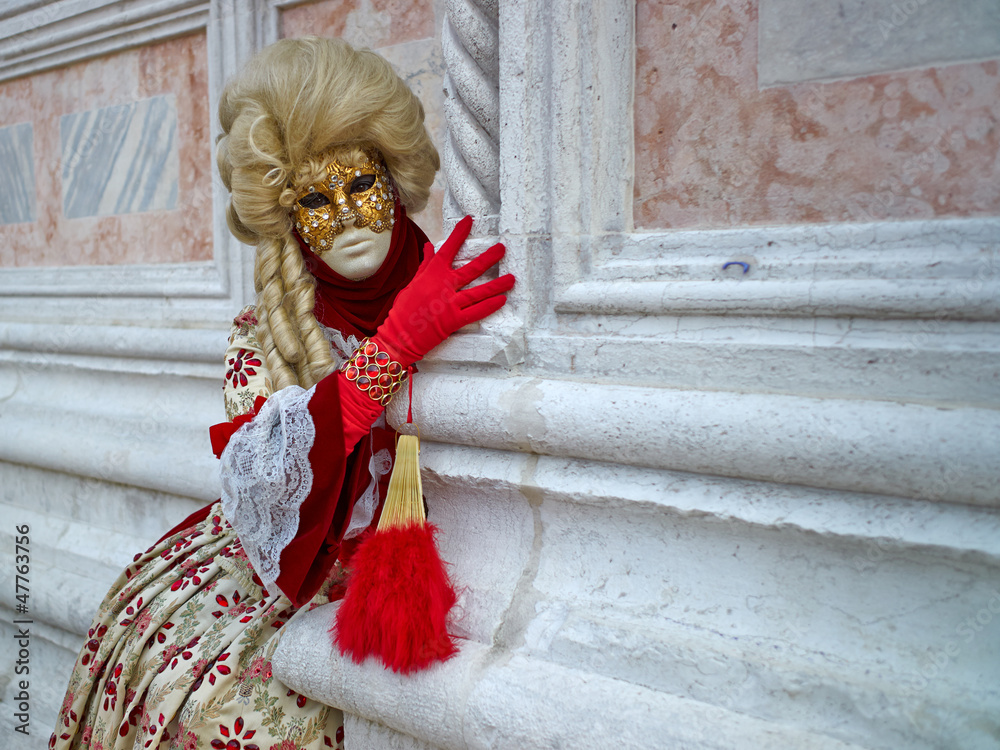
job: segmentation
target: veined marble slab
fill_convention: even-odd
[[[824,0],[761,0],[759,8],[759,84],[763,87],[797,82],[855,77],[876,73],[988,59],[1000,56],[1000,4],[993,0],[845,0],[835,3]]]
[[[177,138],[178,122],[174,95],[155,97],[125,105],[113,106],[65,115],[60,118],[60,133],[62,149],[62,184],[63,210],[67,219],[173,209],[177,207],[179,171]]]
[[[21,123],[0,128],[0,211],[0,224],[11,224],[32,222],[36,219],[35,184],[33,157],[33,125],[29,123]]]

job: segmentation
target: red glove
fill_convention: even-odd
[[[390,351],[404,367],[422,359],[424,355],[461,327],[480,320],[501,308],[506,302],[505,294],[514,284],[514,275],[508,274],[469,289],[461,289],[478,278],[503,257],[505,250],[503,244],[496,244],[460,268],[451,267],[455,256],[470,232],[473,221],[469,215],[458,223],[437,254],[430,242],[425,245],[423,260],[415,276],[398,295],[386,319],[378,329],[374,338]]]

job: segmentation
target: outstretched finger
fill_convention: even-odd
[[[488,298],[508,292],[513,286],[516,278],[511,274],[504,275],[476,286],[457,292],[455,299],[458,307],[464,309],[469,308]]]
[[[468,284],[475,279],[479,277],[488,269],[497,263],[505,255],[505,247],[499,243],[491,247],[456,270],[455,275],[459,288]]]
[[[453,230],[447,239],[442,245],[437,254],[442,260],[450,266],[454,259],[458,251],[464,243],[471,231],[473,220],[471,216],[467,216],[458,222]]]
[[[459,315],[462,326],[468,325],[474,322],[480,321],[503,307],[507,300],[506,296],[502,295],[488,297],[489,298],[462,310]]]
[[[418,270],[425,268],[435,256],[434,245],[428,241],[423,245],[422,258]]]

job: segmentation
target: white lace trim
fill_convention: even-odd
[[[372,480],[362,495],[355,503],[349,525],[344,535],[345,539],[353,538],[363,532],[372,522],[379,500],[378,484],[381,478],[392,469],[392,459],[390,453],[387,449],[382,449],[371,456],[369,463],[369,470]]]
[[[339,330],[319,324],[324,336],[331,343],[331,350],[337,367],[339,367],[352,356],[355,351],[360,347],[360,342],[355,336],[351,335],[345,337]]]
[[[257,416],[233,435],[221,457],[222,509],[240,538],[249,560],[268,589],[280,575],[280,554],[297,534],[300,507],[312,489],[313,477],[308,455],[315,442],[315,426],[307,407],[315,389],[305,390],[297,386],[289,386],[271,395]]]

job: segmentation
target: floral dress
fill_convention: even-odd
[[[285,626],[300,614],[330,600],[344,578],[340,565],[335,563],[316,595],[298,608],[275,585],[265,585],[218,501],[204,519],[174,533],[136,556],[102,601],[74,668],[49,747],[100,750],[143,748],[198,750],[308,750],[343,747],[342,712],[296,693],[272,676],[271,659]],[[267,398],[272,391],[254,329],[256,321],[251,307],[236,317],[226,357],[225,405],[230,420],[247,413],[259,397]],[[388,466],[379,464],[369,491],[376,493]],[[357,342],[340,340],[333,353],[341,356]]]
[[[307,606],[296,609],[283,594],[266,591],[249,562],[236,535],[217,503],[203,522],[175,534],[141,553],[117,580],[102,603],[88,633],[89,639],[76,662],[49,747],[100,750],[131,748],[242,750],[290,750],[343,747],[342,712],[291,691],[271,674],[271,659],[283,627],[298,614],[327,601],[329,588],[337,582],[340,570],[335,570],[324,589]]]

